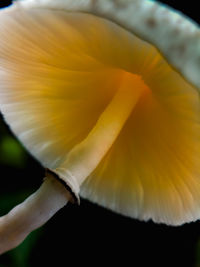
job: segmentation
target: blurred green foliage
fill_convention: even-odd
[[[4,136],[1,141],[0,144],[0,164],[22,168],[25,166],[27,157],[25,152],[21,145],[17,140],[12,137],[8,136]]]
[[[27,164],[31,159],[27,152],[21,144],[15,137],[9,129],[1,117],[0,120],[0,165],[4,170],[11,169],[15,172],[18,169],[26,168]],[[37,241],[42,231],[39,229],[30,234],[22,244],[15,249],[12,250],[0,257],[0,267],[29,267],[29,258],[33,247]],[[21,191],[12,192],[12,190],[9,192],[5,192],[1,188],[0,201],[0,216],[4,215],[18,203],[22,202],[25,199],[32,193],[31,189],[25,186],[25,188],[22,187]],[[5,179],[13,179],[10,177],[6,177],[8,173],[3,173]],[[1,187],[6,183],[4,182],[3,184],[2,173],[1,174]]]
[[[196,252],[195,250],[196,254],[195,263],[195,267],[200,267],[200,237],[196,245]]]
[[[25,240],[22,244],[20,244],[17,248],[12,250],[8,252],[3,256],[1,257],[4,257],[4,262],[6,263],[0,263],[0,267],[26,267],[30,266],[29,261],[30,263],[30,256],[32,248],[34,247],[41,234],[42,230],[40,229],[38,229],[30,234]]]

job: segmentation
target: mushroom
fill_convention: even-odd
[[[200,88],[200,31],[198,26],[183,15],[157,2],[145,0],[25,0],[16,2],[10,7],[0,11],[0,109],[13,132],[32,155],[39,160],[46,170],[46,177],[40,189],[0,219],[0,254],[17,246],[32,231],[42,225],[69,201],[79,203],[79,195],[118,213],[145,221],[150,220],[171,225],[180,225],[200,218],[200,102],[198,92]]]

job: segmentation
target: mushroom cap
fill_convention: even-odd
[[[110,20],[143,39],[155,45],[170,64],[181,73],[184,78],[200,89],[200,78],[199,74],[200,70],[200,32],[199,25],[180,12],[158,2],[149,0],[87,0],[83,1],[79,0],[59,0],[55,1],[49,0],[27,0],[23,2],[22,0],[23,6],[28,8],[32,7],[61,9],[68,11],[78,11],[92,14]]]
[[[55,169],[65,160],[68,153],[74,146],[86,137],[115,93],[119,80],[118,70],[122,69],[141,76],[152,92],[143,96],[112,147],[96,169],[87,179],[81,187],[80,195],[122,214],[136,218],[175,225],[199,219],[200,215],[200,173],[199,169],[200,157],[200,104],[197,90],[200,86],[198,61],[200,36],[198,27],[180,15],[155,2],[139,0],[125,1],[82,1],[78,0],[68,1],[40,1],[26,0],[0,12],[0,32],[2,36],[0,43],[0,67],[0,108],[12,130],[32,154],[47,168]]]

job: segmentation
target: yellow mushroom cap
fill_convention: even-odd
[[[200,103],[197,89],[200,88],[200,78],[197,74],[200,68],[198,64],[200,35],[198,27],[174,12],[153,2],[140,0],[114,1],[82,1],[78,0],[68,1],[38,1],[29,0],[17,3],[12,7],[0,12],[0,108],[12,130],[27,148],[46,168],[55,169],[62,165],[70,151],[79,143],[86,138],[115,94],[124,73],[130,73],[141,79],[145,90],[113,145],[94,171],[88,177],[80,188],[80,195],[90,200],[122,214],[143,220],[151,219],[156,222],[161,222],[175,225],[199,219],[200,215]],[[70,185],[76,195],[79,190],[79,183],[72,177]],[[133,91],[138,89],[133,85]],[[180,73],[173,69],[178,69]]]

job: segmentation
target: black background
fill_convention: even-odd
[[[124,266],[130,265],[131,266],[200,266],[200,222],[192,223],[179,227],[171,227],[155,224],[151,222],[146,223],[121,216],[84,200],[81,200],[81,206],[68,205],[57,213],[49,222],[34,234],[31,234],[27,240],[19,248],[7,253],[0,257],[0,267],[4,266],[9,267],[38,266],[42,265],[47,266],[66,266],[79,264],[95,266],[100,263],[103,266],[120,264]],[[44,176],[44,169],[31,156],[26,153],[26,165],[22,168],[18,168],[4,164],[0,164],[0,194],[5,195],[8,191],[10,196],[24,189],[27,195],[31,192],[33,192],[39,187]],[[181,11],[193,19],[200,23],[198,1],[186,1],[186,3],[178,1],[161,1]],[[6,135],[13,136],[7,126],[1,122],[0,128],[1,138]],[[0,202],[0,211],[1,214],[10,209],[9,205]],[[18,196],[12,201],[14,205],[25,196]],[[0,1],[0,7],[6,6],[6,1]],[[32,248],[30,251],[26,250],[26,245]],[[7,199],[1,198],[1,202]]]

